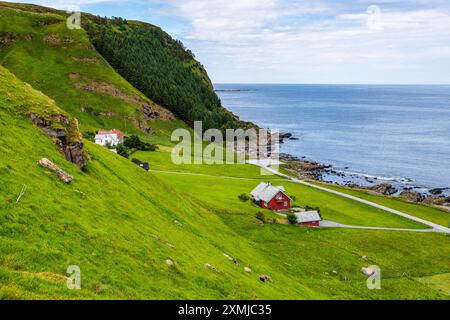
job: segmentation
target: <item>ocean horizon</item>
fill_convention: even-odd
[[[291,133],[300,140],[288,141],[281,146],[281,152],[332,165],[335,170],[363,178],[365,181],[374,180],[380,183],[384,181],[396,183],[405,188],[443,188],[450,187],[450,169],[448,165],[450,157],[450,85],[384,85],[378,84],[360,85],[322,84],[231,84],[215,84],[215,88],[224,106],[243,120],[253,122],[259,126]]]

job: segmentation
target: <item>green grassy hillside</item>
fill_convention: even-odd
[[[280,273],[275,285],[265,285],[259,282],[256,272],[267,273],[273,268],[252,245],[223,223],[219,217],[165,183],[163,179],[148,174],[133,164],[103,148],[87,143],[87,152],[91,160],[85,172],[65,161],[52,142],[23,115],[17,113],[10,103],[23,96],[5,97],[7,91],[0,91],[1,135],[0,141],[2,156],[0,160],[1,209],[0,214],[0,296],[4,298],[172,298],[206,298],[299,297],[320,297],[321,295],[300,284],[295,284],[287,291],[281,289],[289,283],[289,277]],[[45,156],[75,176],[75,181],[69,185],[62,183],[51,173],[37,165],[37,160]],[[35,97],[33,108],[48,107],[41,94],[24,85],[7,72],[2,71],[2,80],[18,90],[26,90],[26,96]],[[71,264],[80,265],[82,272],[83,290],[70,292],[65,286],[64,278],[66,267]],[[254,265],[255,274],[249,275],[224,257],[225,252],[231,255],[239,253],[240,262]],[[15,200],[23,185],[27,185],[27,191],[18,204]],[[208,263],[218,268],[219,274],[204,266]],[[175,267],[166,266],[165,259],[173,259]],[[31,100],[21,99],[26,106]],[[183,226],[176,225],[175,220],[180,221]],[[20,135],[20,148],[17,140]]]
[[[88,141],[86,148],[90,161],[85,172],[65,160],[52,142],[23,115],[11,107],[12,96],[5,99],[6,92],[1,91],[0,143],[2,155],[0,159],[0,194],[2,198],[0,212],[0,298],[152,298],[156,299],[179,298],[299,299],[354,298],[446,298],[438,290],[416,279],[450,273],[448,261],[450,250],[449,238],[441,235],[332,230],[312,230],[280,225],[259,225],[253,212],[227,198],[245,188],[231,187],[225,195],[231,206],[218,205],[207,197],[204,190],[181,187],[184,180],[146,172],[128,161]],[[377,262],[384,271],[385,280],[381,291],[367,291],[360,267]],[[52,173],[38,166],[36,160],[46,156],[74,176],[72,184],[64,184]],[[4,71],[1,78],[35,99],[34,108],[48,108],[40,93],[25,85]],[[68,290],[65,283],[66,269],[70,264],[81,267],[82,290]],[[262,274],[271,275],[273,283],[263,283],[257,278]],[[24,184],[27,190],[17,204],[16,199]],[[225,257],[224,252],[240,262],[239,267]],[[254,271],[250,274],[244,273],[243,266],[250,266]],[[225,182],[219,178],[210,185],[219,185]],[[166,265],[166,259],[174,260],[175,266]],[[220,273],[207,268],[206,263],[214,266]],[[209,195],[220,200],[220,192]],[[193,182],[205,186],[204,181]]]
[[[69,30],[66,26],[65,14],[50,10],[54,13],[38,13],[8,7],[10,6],[33,11],[45,11],[40,7],[11,4],[0,2],[0,60],[0,64],[7,68],[17,76],[56,101],[61,108],[77,118],[83,131],[118,128],[125,132],[144,135],[163,136],[167,129],[182,125],[181,121],[176,121],[172,113],[153,102],[137,90],[125,80],[96,52],[84,30]]]
[[[248,165],[177,166],[171,163],[169,136],[173,128],[187,125],[173,118],[172,114],[147,98],[115,72],[91,45],[85,30],[66,30],[62,12],[35,6],[0,3],[0,162],[0,299],[360,299],[450,299],[450,237],[442,234],[334,229],[311,229],[279,224],[261,224],[255,216],[260,209],[251,203],[238,200],[239,194],[248,192],[262,180],[284,185],[299,205],[320,207],[324,218],[349,224],[419,229],[424,226],[379,210],[271,176],[261,176],[258,168]],[[132,156],[150,162],[153,171],[147,172],[125,159],[80,137],[77,120],[82,131],[116,127],[162,145],[158,152],[139,152]],[[87,164],[84,170],[66,160],[57,144],[33,123],[33,114],[48,120],[52,129],[63,130],[74,142],[83,143]],[[359,194],[372,200],[445,225],[449,214],[434,208],[411,205],[392,199]],[[360,268],[378,264],[382,271],[382,290],[369,291]],[[71,184],[65,184],[52,172],[39,166],[37,161],[45,157],[75,177]],[[81,268],[81,290],[69,290],[66,285],[67,267],[75,264]],[[262,283],[259,275],[269,275],[274,283]],[[264,211],[268,217],[277,218],[276,214]],[[224,253],[237,260],[239,265],[228,259]],[[57,122],[61,115],[69,122]],[[243,267],[251,267],[252,273],[246,273]]]

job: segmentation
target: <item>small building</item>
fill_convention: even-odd
[[[273,186],[269,183],[261,183],[251,192],[254,202],[258,204],[263,208],[277,211],[282,210],[290,210],[291,206],[292,199],[286,194],[284,187],[280,186]]]
[[[151,170],[150,169],[150,166],[148,162],[133,162],[137,165],[143,169],[147,171]]]
[[[295,212],[295,215],[297,219],[297,223],[300,225],[314,227],[319,227],[322,220],[322,219],[319,212],[317,211],[308,211],[304,212]]]
[[[97,135],[95,137],[95,143],[102,146],[111,146],[113,147],[118,145],[124,142],[124,134],[122,131],[115,129],[111,130],[105,131],[98,131]]]

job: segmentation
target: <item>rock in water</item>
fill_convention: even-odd
[[[446,197],[442,195],[440,196],[431,196],[427,197],[422,201],[427,204],[442,206],[450,202],[450,197]]]
[[[45,158],[42,159],[37,162],[42,166],[47,168],[57,173],[60,179],[66,183],[70,183],[72,182],[74,178],[69,174],[63,170],[61,169],[52,162],[49,160]]]
[[[434,189],[429,190],[430,194],[435,195],[433,196],[438,196],[444,194],[442,193],[450,188],[436,188]]]

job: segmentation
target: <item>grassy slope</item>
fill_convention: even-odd
[[[222,222],[220,218],[169,186],[157,177],[150,175],[124,159],[89,142],[87,148],[91,160],[86,173],[64,160],[51,141],[30,124],[26,118],[10,109],[8,100],[3,98],[6,93],[1,91],[1,153],[7,156],[0,159],[1,182],[0,237],[0,295],[4,298],[82,297],[87,298],[188,298],[317,297],[325,296],[294,282],[288,290],[280,290],[290,283],[289,276],[273,271],[277,268],[269,262],[247,241]],[[75,176],[75,181],[69,185],[62,183],[51,173],[39,167],[35,161],[46,156]],[[63,276],[69,264],[77,264],[82,268],[83,289],[79,291],[66,290]],[[238,255],[242,262],[254,265],[255,273],[251,275],[246,274],[223,256],[224,252]],[[40,94],[4,73],[1,80],[15,84],[26,93],[24,101],[36,100]],[[273,274],[277,281],[275,285],[263,285],[257,278],[257,272]],[[24,183],[28,188],[18,205],[15,200]],[[214,265],[223,273],[217,274],[204,267],[205,262]],[[169,268],[163,261],[170,258],[176,262],[176,268]],[[175,219],[184,223],[183,228],[175,224]],[[169,248],[165,242],[175,245],[176,249]],[[17,144],[17,136],[21,136],[21,145]],[[162,241],[155,240],[155,236],[161,237]]]
[[[75,166],[65,161],[54,145],[19,112],[15,112],[17,101],[30,101],[36,109],[57,106],[10,75],[0,79],[16,86],[22,93],[13,99],[5,99],[6,94],[0,90],[0,229],[0,298],[244,298],[300,299],[310,298],[449,298],[441,293],[450,287],[446,274],[450,273],[450,237],[432,234],[345,230],[311,230],[279,225],[258,225],[253,216],[258,208],[238,202],[236,195],[247,191],[258,181],[233,180],[216,177],[196,177],[146,173],[131,163],[91,143],[86,146],[91,159],[87,172],[82,172]],[[100,65],[84,64],[70,60],[73,54],[85,57],[99,57],[87,47],[53,47],[42,43],[43,32],[66,34],[87,45],[86,35],[81,31],[68,32],[62,24],[30,29],[30,14],[7,11],[0,6],[0,29],[26,34],[32,30],[35,35],[32,41],[19,41],[0,52],[0,61],[17,75],[56,100],[60,107],[81,119],[82,129],[91,130],[103,126],[118,127],[133,133],[134,129],[131,123],[120,124],[136,107],[99,93],[76,91],[68,80],[68,74],[74,71],[96,81],[105,81],[130,92],[137,92],[101,60]],[[295,194],[301,203],[321,207],[326,217],[340,222],[408,227],[420,227],[405,220],[317,193],[309,189],[286,183],[289,192]],[[161,153],[135,154],[139,158],[150,159],[154,168],[211,174],[260,178],[258,169],[248,166],[209,166],[174,168],[168,160],[168,154]],[[383,291],[368,291],[359,269],[373,263],[380,265],[383,273]],[[75,181],[70,185],[63,184],[51,173],[39,167],[35,161],[46,156],[75,176]],[[82,291],[71,291],[65,288],[65,270],[70,263],[80,265],[82,272]],[[171,129],[181,123],[158,121],[151,124],[158,134],[151,139],[167,145]],[[113,111],[119,113],[120,117],[106,118],[82,112],[80,106],[86,102],[105,112]],[[274,284],[263,284],[258,279],[258,274],[270,274],[274,280]],[[241,261],[241,267],[236,266],[224,257],[226,252]],[[24,183],[28,188],[18,205],[14,203]],[[204,267],[209,262],[223,272],[217,274]],[[169,258],[175,260],[176,268],[170,268],[163,261]],[[248,276],[242,269],[244,265],[252,266],[254,272]],[[183,227],[176,225],[173,220],[182,221]],[[165,242],[176,245],[175,249],[168,247]]]
[[[432,234],[428,235],[344,230],[311,230],[278,225],[256,225],[252,210],[243,207],[226,210],[192,194],[177,185],[181,180],[149,174],[122,158],[88,142],[87,151],[91,159],[86,173],[65,161],[51,141],[47,138],[22,115],[9,108],[11,101],[2,98],[0,104],[0,139],[1,153],[6,156],[0,158],[0,298],[240,298],[245,299],[260,298],[446,298],[439,292],[414,278],[450,273],[448,261],[450,250],[448,237]],[[383,290],[374,292],[365,289],[365,280],[358,270],[370,263],[380,264],[384,275]],[[37,165],[36,160],[46,156],[76,177],[71,185],[63,184],[51,173]],[[80,265],[82,272],[82,290],[69,291],[65,286],[65,270],[71,264]],[[16,85],[28,98],[22,101],[41,101],[36,97],[41,95],[5,73],[1,80]],[[270,274],[274,280],[274,284],[263,284],[258,279],[258,274]],[[15,201],[23,183],[29,188],[17,205]],[[224,257],[226,252],[241,262],[240,268]],[[222,271],[218,274],[206,268],[204,263],[210,263]],[[176,268],[168,267],[163,261],[169,258],[175,260]],[[247,264],[255,271],[249,275],[242,271]],[[217,180],[210,185],[216,188],[223,180]],[[369,261],[361,260],[362,255],[369,256]],[[175,225],[174,220],[180,221],[184,226]],[[173,244],[176,248],[169,247],[166,242]],[[16,143],[19,135],[22,143]]]
[[[55,100],[61,108],[77,118],[83,131],[113,128],[119,128],[128,133],[143,134],[129,118],[138,119],[143,122],[139,105],[101,92],[77,89],[74,84],[88,85],[94,82],[109,84],[129,96],[138,96],[144,101],[158,110],[164,111],[134,88],[115,71],[93,48],[84,30],[70,30],[66,27],[64,17],[53,14],[37,14],[9,8],[0,3],[0,31],[15,34],[18,38],[15,42],[0,47],[0,64],[7,68],[22,80],[30,84]],[[167,133],[174,127],[185,126],[179,121],[159,121],[149,124],[157,132],[153,138],[154,142],[168,144]],[[59,42],[47,42],[43,40],[45,35],[55,37]],[[39,25],[40,22],[56,19],[56,23],[52,23],[48,25]],[[27,40],[24,36],[31,36],[31,40]],[[69,39],[69,43],[64,43],[65,39]],[[77,78],[69,78],[75,74]]]
[[[169,152],[146,153],[142,152],[134,155],[137,159],[150,161],[152,169],[159,170],[212,175],[217,177],[178,175],[173,179],[174,175],[165,173],[158,173],[159,176],[170,179],[177,188],[225,210],[232,208],[238,212],[244,210],[255,213],[260,209],[248,203],[244,205],[238,200],[237,195],[244,193],[248,194],[260,181],[274,180],[272,184],[285,186],[289,194],[295,196],[297,200],[295,204],[303,206],[320,207],[323,218],[346,224],[366,226],[412,228],[425,229],[426,227],[415,222],[385,212],[381,210],[328,193],[282,180],[275,176],[262,176],[259,168],[249,165],[174,165],[171,161],[171,156]],[[257,179],[257,181],[233,179],[224,179],[219,176],[225,176]]]

